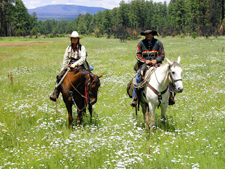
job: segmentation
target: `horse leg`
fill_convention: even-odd
[[[153,129],[155,126],[155,105],[154,105],[150,103],[148,103],[149,111],[151,115],[149,116],[151,116],[150,119],[150,126],[152,132],[153,130]]]
[[[89,102],[88,107],[88,108],[90,115],[91,119],[92,117],[92,109],[93,111],[92,106]]]
[[[68,113],[68,114],[69,127],[72,131],[72,123],[73,119],[72,114],[72,103],[67,103],[66,106]]]
[[[92,109],[93,111],[92,106],[89,102],[88,107],[88,108],[90,115],[90,121],[92,124]]]
[[[146,105],[144,103],[140,102],[140,106],[142,107],[142,111],[143,115],[144,123],[146,122],[145,113],[146,115]]]
[[[161,120],[163,125],[165,125],[165,119],[166,121],[165,114],[168,106],[169,105],[165,104],[161,106]]]
[[[83,121],[82,117],[82,113],[84,112],[77,109],[78,116],[77,117],[77,122],[79,126],[82,124],[82,119]]]
[[[144,115],[145,121],[146,131],[149,132],[150,128],[149,123],[150,119],[149,114],[149,108],[147,102],[145,105],[145,117]]]
[[[163,125],[165,125],[165,120],[166,120],[165,116],[168,106],[168,104],[161,104],[161,120]],[[165,95],[164,100],[164,102],[167,102],[169,100],[169,96],[170,94],[168,91]]]
[[[86,109],[83,110],[83,115],[86,116]]]
[[[140,101],[140,105],[142,108],[143,117],[145,128],[146,126],[147,133],[149,130],[149,115],[148,108],[148,104],[141,102]]]
[[[135,107],[136,119],[137,117],[138,108],[136,107]]]

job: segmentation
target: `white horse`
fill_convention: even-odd
[[[165,119],[165,114],[168,106],[169,96],[170,95],[168,86],[169,82],[173,83],[175,87],[175,93],[180,93],[183,91],[182,74],[182,69],[179,64],[181,59],[179,55],[177,63],[176,61],[172,62],[168,59],[167,58],[167,62],[162,65],[155,70],[155,71],[151,76],[150,80],[145,88],[143,92],[143,95],[140,104],[142,108],[143,115],[147,130],[151,127],[151,130],[153,130],[155,123],[155,110],[157,106],[161,107],[161,117],[164,121]],[[149,120],[151,120],[150,122],[150,127],[149,125]],[[150,119],[149,116],[149,111],[150,113]]]

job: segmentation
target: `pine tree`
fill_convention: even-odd
[[[13,17],[12,13],[13,7],[12,3],[16,1],[12,0],[0,0],[0,36],[7,36],[8,34],[8,28],[13,19]]]
[[[103,17],[102,21],[104,32],[107,33],[108,37],[109,38],[112,32],[113,23],[112,19],[112,15],[110,10],[105,10],[103,13]]]
[[[16,23],[13,24],[16,24],[17,29],[23,30],[23,29],[28,32],[30,32],[32,26],[29,19],[30,19],[31,16],[28,13],[27,9],[23,3],[22,0],[16,0],[15,7],[15,13]]]

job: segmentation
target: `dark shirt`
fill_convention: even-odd
[[[154,38],[150,41],[146,39],[143,40],[138,43],[136,55],[137,55],[137,59],[139,63],[139,64],[143,64],[146,60],[152,60],[156,59],[158,64],[161,64],[165,57],[165,54],[162,42]]]

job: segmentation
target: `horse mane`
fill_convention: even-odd
[[[85,77],[88,73],[89,74],[92,76],[94,84],[95,83],[99,83],[100,85],[100,82],[98,76],[94,74],[88,70],[82,67],[83,66],[78,66],[77,68],[72,70],[75,74],[79,72],[81,73],[81,77],[85,79]]]
[[[98,76],[92,73],[90,74],[94,76],[93,82],[97,83],[97,81],[100,85],[100,81],[98,77]]]
[[[180,67],[179,62],[178,64],[175,60],[172,65],[175,67],[177,66]],[[162,66],[163,66],[170,63],[166,62],[161,65]]]
[[[75,73],[73,74],[77,74],[78,72],[82,73],[82,76],[85,76],[86,74],[90,74],[91,72],[83,67],[82,66],[78,66],[77,68],[70,70],[73,72]]]
[[[180,66],[180,64],[175,61],[173,63],[174,67],[178,66],[179,68]]]
[[[169,63],[167,62],[164,63],[160,66],[163,66]]]

